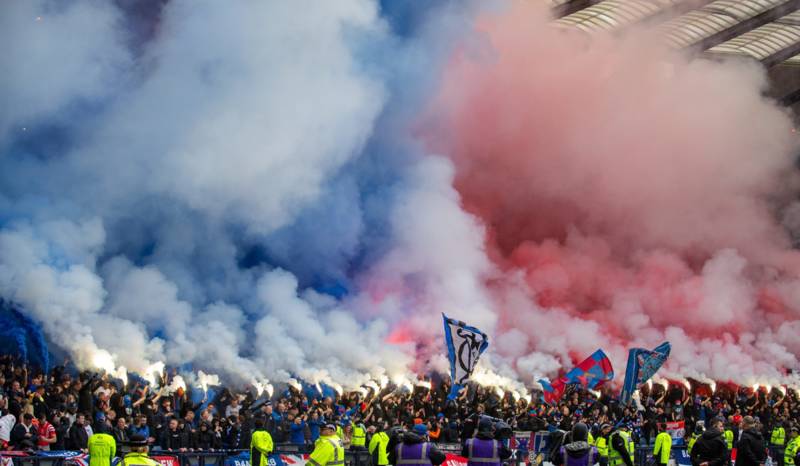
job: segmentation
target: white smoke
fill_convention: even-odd
[[[392,382],[413,388],[414,372],[447,369],[441,346],[441,311],[480,328],[491,335],[492,346],[475,377],[525,396],[523,385],[570,365],[574,356],[603,348],[620,369],[629,344],[651,347],[667,339],[674,344],[667,372],[678,377],[732,379],[774,384],[787,381],[778,368],[797,366],[797,322],[783,317],[800,307],[797,280],[788,271],[795,259],[784,257],[785,239],[765,211],[763,199],[789,161],[788,119],[760,98],[763,76],[750,66],[682,63],[665,76],[663,64],[643,59],[645,49],[602,39],[598,48],[576,55],[573,42],[550,40],[543,18],[514,17],[498,38],[531,58],[530,47],[557,66],[509,74],[521,94],[545,105],[522,105],[511,91],[510,124],[534,118],[544,146],[499,146],[474,127],[457,133],[481,139],[468,146],[493,159],[474,163],[482,173],[500,158],[525,157],[518,182],[501,175],[497,186],[476,181],[472,197],[459,179],[460,160],[433,156],[415,146],[411,120],[429,96],[456,33],[479,69],[500,56],[470,23],[473,10],[456,1],[407,41],[394,35],[371,0],[267,2],[173,0],[152,17],[154,36],[143,38],[127,26],[127,14],[109,2],[77,0],[59,6],[46,0],[9,0],[0,16],[0,39],[14,46],[0,58],[3,105],[0,109],[0,296],[22,303],[54,342],[69,351],[79,365],[122,374],[122,367],[142,373],[189,363],[211,375],[271,392],[270,382],[300,378],[340,389]],[[580,204],[604,206],[587,213],[592,228],[639,220],[642,228],[625,228],[606,238],[567,224],[563,237],[520,246],[512,258],[494,249],[494,224],[527,218],[556,224],[561,212],[542,195],[482,218],[468,213],[464,206],[496,196],[526,198],[526,185]],[[592,295],[599,274],[620,280],[591,318],[565,306],[539,303],[542,294]],[[738,329],[760,304],[763,283],[788,309],[774,311],[780,321]],[[643,94],[652,97],[647,112],[664,141],[655,151],[639,114]],[[608,79],[582,86],[594,66],[612,76],[642,69],[646,79]],[[709,255],[696,274],[675,250],[700,247]],[[690,301],[697,313],[653,312],[654,303]],[[646,175],[629,173],[630,161],[616,154],[644,153]],[[764,114],[742,140],[727,136],[750,124],[752,107]],[[653,286],[633,286],[655,269],[670,279]],[[608,171],[617,180],[586,190],[586,180]],[[615,252],[633,236],[642,244],[621,261]],[[703,199],[712,199],[725,222],[711,222]],[[332,283],[350,291],[343,298],[319,290]],[[530,42],[503,35],[516,28],[533,36]],[[766,147],[774,155],[756,163],[750,156]],[[551,117],[546,104],[552,98],[563,113]],[[732,123],[719,124],[721,108],[729,108]],[[714,121],[712,143],[697,145]],[[537,184],[524,177],[558,172]],[[700,339],[689,325],[715,333]],[[685,103],[676,114],[673,93]],[[583,58],[580,68],[563,57]],[[703,101],[701,113],[687,104]]]
[[[120,15],[111,2],[70,2],[22,1],[4,1],[0,18],[0,42],[7,44],[0,60],[0,87],[3,97],[0,113],[0,143],[9,132],[27,132],[36,120],[52,118],[54,113],[77,101],[91,101],[108,97],[120,84],[118,70],[130,66],[130,57],[118,32]]]

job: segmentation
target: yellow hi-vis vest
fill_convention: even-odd
[[[90,457],[90,466],[111,466],[113,459],[116,454],[116,441],[112,436],[104,433],[96,433],[89,438],[87,446]]]
[[[600,457],[607,458],[609,453],[608,448],[608,441],[604,436],[599,436],[595,441],[595,446],[597,450]]]
[[[608,457],[609,466],[617,466],[625,463],[622,457],[623,452],[618,452],[613,446],[613,438],[616,434],[623,438],[627,451],[632,463],[634,459],[634,446],[630,433],[623,431],[616,431],[609,436]]]
[[[316,441],[314,450],[309,457],[308,463],[313,466],[343,466],[345,453],[341,439],[335,435],[330,436],[325,436],[321,437]]]
[[[358,447],[366,447],[366,427],[362,424],[352,424],[352,433],[351,446]]]
[[[791,466],[795,465],[795,458],[798,450],[800,446],[800,437],[795,437],[789,441],[784,451],[784,466]]]
[[[255,430],[251,436],[250,453],[251,456],[250,461],[251,466],[266,466],[269,462],[268,455],[272,453],[274,448],[271,434],[265,430]]]
[[[723,434],[726,441],[727,447],[729,451],[733,449],[733,445],[734,435],[732,430],[728,429],[726,429]]]
[[[384,466],[388,465],[388,451],[387,451],[389,440],[389,436],[384,432],[377,432],[372,437],[369,444],[369,452],[374,458],[375,454],[375,450],[377,449],[377,466]]]
[[[132,452],[125,455],[122,461],[122,466],[160,466],[162,464],[148,457],[146,453]]]
[[[593,446],[595,446],[596,445],[595,440],[591,432],[588,432],[588,443]]]
[[[701,435],[699,434],[692,434],[690,440],[689,438],[687,450],[690,454],[691,452],[693,447],[697,440]]]
[[[665,432],[660,432],[655,439],[655,444],[653,452],[654,458],[661,464],[669,464],[672,442],[671,436]]]
[[[783,446],[785,442],[785,429],[782,427],[778,427],[772,430],[771,437],[771,444],[777,446]]]

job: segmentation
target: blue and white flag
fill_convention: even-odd
[[[668,341],[651,350],[640,348],[633,348],[629,350],[629,354],[626,371],[625,380],[620,398],[621,404],[627,404],[636,388],[644,383],[652,377],[664,363],[670,354],[671,346]]]
[[[452,386],[448,399],[454,399],[472,373],[481,355],[487,348],[489,344],[487,335],[477,328],[468,325],[463,322],[452,319],[443,314],[445,338],[449,357]]]

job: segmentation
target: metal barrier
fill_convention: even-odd
[[[372,466],[372,458],[367,450],[349,450],[345,452],[345,462],[346,466]]]
[[[169,465],[169,458],[174,458],[173,466],[224,466],[227,459],[237,457],[248,450],[191,451],[181,452],[158,450],[154,450],[149,453],[150,458],[166,460]],[[12,460],[14,466],[65,466],[65,464],[74,464],[75,460],[70,457],[61,457],[31,455],[27,456],[9,456]],[[345,466],[371,466],[371,456],[366,449],[363,450],[345,450]],[[313,449],[313,445],[279,445],[273,454],[282,455],[300,455],[310,453]]]
[[[14,466],[62,466],[64,462],[64,458],[58,458],[34,456],[13,456],[12,459]]]
[[[653,453],[654,445],[650,445],[648,446],[637,446],[634,455],[634,466],[646,466],[649,464],[654,464]],[[674,445],[671,447],[670,458],[675,460],[675,463],[679,466],[686,463],[688,456],[687,447],[684,445]]]
[[[230,457],[238,455],[241,451],[196,451],[192,452],[182,452],[175,454],[168,452],[162,455],[161,452],[153,452],[150,456],[173,456],[177,457],[179,466],[225,466],[225,460]]]

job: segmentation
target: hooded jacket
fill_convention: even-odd
[[[692,466],[698,466],[702,463],[707,462],[709,466],[723,466],[730,460],[730,453],[727,448],[727,444],[721,432],[715,429],[709,429],[697,440],[693,447],[691,454]]]
[[[595,448],[586,441],[578,441],[576,442],[572,442],[567,444],[562,447],[567,456],[572,459],[578,459],[587,457],[591,452],[593,455],[593,462],[597,462],[599,456]],[[554,464],[558,466],[564,464],[564,458],[559,449],[559,454],[553,455]]]

